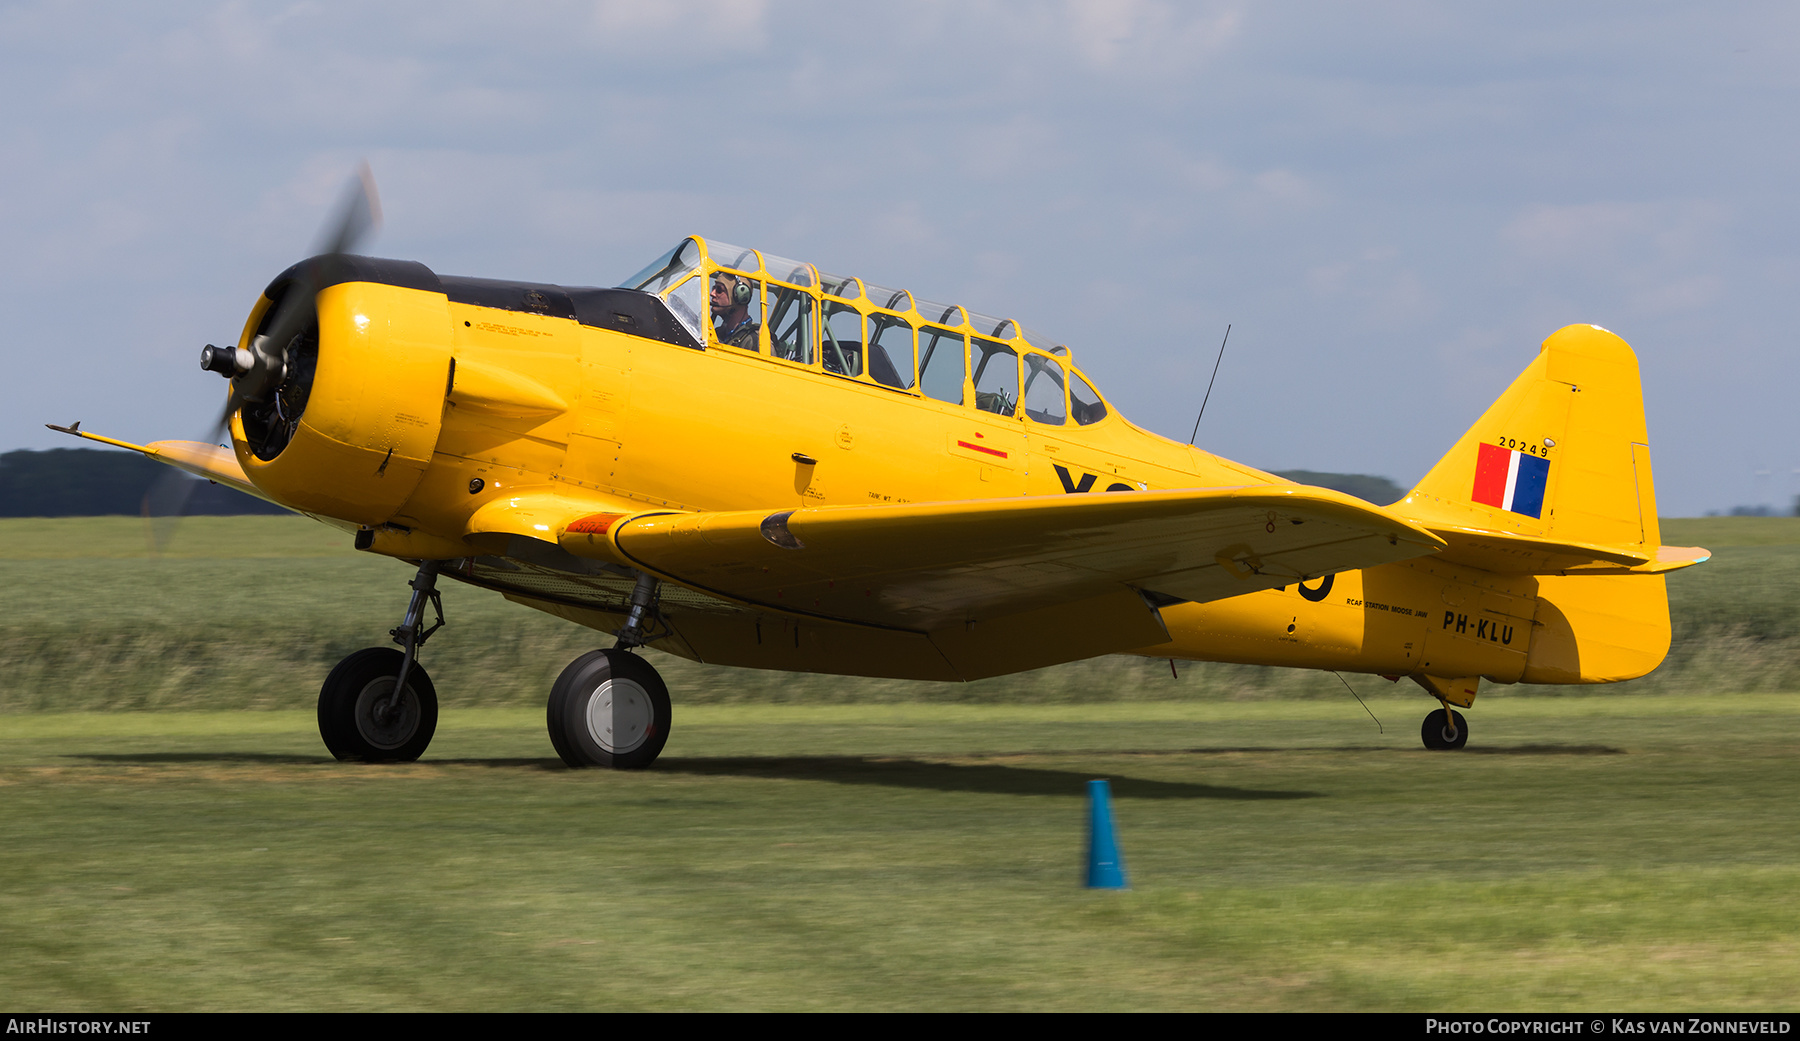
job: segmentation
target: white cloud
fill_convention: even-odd
[[[1064,6],[1068,44],[1086,65],[1097,70],[1158,75],[1183,72],[1202,64],[1229,45],[1237,36],[1244,18],[1238,5],[1171,3],[1160,0],[1067,0]]]
[[[1724,206],[1708,201],[1628,202],[1609,201],[1567,205],[1532,205],[1523,208],[1501,231],[1501,239],[1528,260],[1546,263],[1580,263],[1588,258],[1651,254],[1666,259],[1688,256],[1713,248],[1730,214]]]
[[[1324,193],[1308,178],[1292,170],[1279,168],[1262,171],[1251,178],[1250,191],[1245,193],[1241,205],[1258,214],[1288,214],[1314,208],[1325,199]]]
[[[1653,205],[1604,202],[1572,205],[1536,205],[1528,207],[1501,230],[1501,238],[1525,258],[1542,263],[1570,263],[1596,253],[1617,253],[1627,242],[1648,238],[1657,226],[1659,208]]]
[[[1728,208],[1715,202],[1678,200],[1653,202],[1603,202],[1567,205],[1534,205],[1523,208],[1500,232],[1500,240],[1520,259],[1569,283],[1606,287],[1628,314],[1665,314],[1709,307],[1723,300],[1729,285],[1716,268],[1725,261],[1725,234],[1731,221]]]
[[[696,57],[703,57],[725,52],[761,49],[768,43],[769,4],[764,0],[594,0],[591,11],[591,40],[605,50],[689,48]]]
[[[1307,272],[1307,282],[1315,295],[1325,299],[1341,301],[1355,305],[1363,322],[1380,330],[1415,324],[1433,315],[1437,309],[1437,302],[1418,273],[1400,264],[1398,251],[1393,246],[1367,249],[1358,256],[1315,267]]]

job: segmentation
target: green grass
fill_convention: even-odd
[[[1348,700],[1062,705],[680,706],[666,756],[648,773],[568,772],[553,760],[538,710],[502,707],[451,712],[425,761],[402,767],[343,766],[325,759],[308,712],[39,714],[7,717],[0,735],[0,1004],[47,1009],[1019,1009],[1738,1010],[1791,1008],[1800,966],[1800,830],[1794,827],[1800,698],[1595,697],[1501,699],[1483,707],[1469,753],[1436,755],[1417,748],[1421,699],[1371,701],[1385,735]],[[1096,893],[1080,889],[1084,781],[1109,776],[1132,892]]]
[[[1750,546],[1800,545],[1800,518],[1784,517],[1708,517],[1702,518],[1660,519],[1662,541],[1669,545],[1692,545],[1715,549]]]
[[[350,534],[304,517],[296,516],[209,516],[185,518],[167,527],[167,543],[159,552],[152,552],[150,522],[140,518],[115,516],[80,518],[0,518],[0,561],[98,559],[111,560],[163,558],[168,560],[357,557]]]
[[[321,674],[346,651],[382,642],[404,602],[406,567],[350,551],[347,537],[300,518],[193,518],[161,559],[147,555],[141,520],[0,521],[0,1005],[44,1009],[1386,1009],[1791,1009],[1800,975],[1800,772],[1800,652],[1792,590],[1800,574],[1800,521],[1767,517],[1664,522],[1665,541],[1713,548],[1715,560],[1670,577],[1677,644],[1663,670],[1631,685],[1557,692],[1489,686],[1471,715],[1473,745],[1459,755],[1423,752],[1416,732],[1428,700],[1354,676],[1383,730],[1326,674],[1234,667],[1103,659],[968,686],[806,678],[657,661],[679,693],[671,743],[653,771],[567,772],[545,736],[541,699],[560,666],[601,638],[459,584],[445,590],[450,624],[426,652],[446,705],[438,737],[421,763],[392,767],[336,764],[323,753],[311,708]],[[1132,892],[1080,889],[1084,781],[1111,777]]]
[[[134,518],[0,519],[0,714],[43,711],[310,707],[330,666],[354,649],[384,643],[404,606],[410,569],[398,562],[353,551],[348,535],[299,517],[188,518],[160,559],[148,553],[144,521]],[[1667,542],[1707,545],[1715,558],[1669,577],[1675,641],[1664,668],[1613,692],[1726,693],[1800,690],[1800,576],[1800,518],[1711,518],[1663,522]],[[684,704],[866,702],[1047,702],[1189,698],[1346,698],[1341,684],[1329,674],[1229,665],[1184,665],[1177,682],[1162,662],[1116,656],[966,685],[813,677],[694,665],[668,656],[653,656]],[[608,640],[600,634],[507,602],[492,592],[444,582],[448,626],[431,642],[424,657],[447,707],[539,704],[563,665]],[[1565,693],[1567,688],[1509,688],[1488,684],[1483,698]],[[1379,681],[1355,680],[1364,694]]]

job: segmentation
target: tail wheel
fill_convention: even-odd
[[[1428,714],[1421,727],[1421,738],[1426,749],[1439,750],[1461,749],[1467,744],[1468,730],[1466,721],[1462,714],[1453,710],[1438,709]]]
[[[637,770],[651,765],[666,744],[671,724],[671,704],[666,685],[653,667],[628,651],[614,649],[591,652],[576,659],[561,674],[552,689],[546,710],[549,735],[560,757],[572,768],[603,767]]]
[[[340,661],[323,682],[318,703],[319,729],[325,745],[337,759],[376,762],[415,761],[427,748],[435,732],[439,708],[433,683],[423,669],[415,663],[408,675],[406,687],[397,699],[393,695],[404,655],[393,648],[372,648],[355,652]]]

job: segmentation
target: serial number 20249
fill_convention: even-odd
[[[1520,441],[1503,437],[1497,437],[1497,446],[1509,449],[1547,457],[1549,450],[1547,446],[1541,448],[1538,444]]]

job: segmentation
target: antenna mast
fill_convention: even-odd
[[[1204,410],[1210,398],[1210,393],[1213,387],[1226,344],[1228,342],[1231,326],[1228,322],[1227,329],[1221,343],[1218,356],[1200,412],[1196,419],[1193,432],[1190,438],[1190,447],[1194,444],[1197,437],[1197,432],[1200,421],[1204,414]]]

